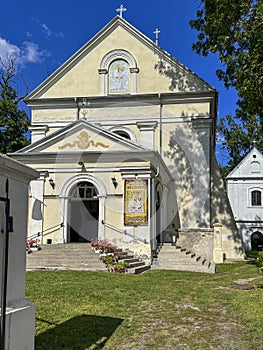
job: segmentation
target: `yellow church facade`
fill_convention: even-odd
[[[242,258],[243,254],[238,234],[215,158],[215,132],[217,112],[217,91],[121,17],[117,16],[71,57],[28,96],[25,101],[32,111],[31,127],[32,143],[11,156],[40,172],[40,178],[30,183],[29,237],[38,233],[42,244],[51,243],[89,242],[96,239],[105,239],[121,247],[129,247],[139,254],[151,258],[160,243],[179,241],[194,251],[196,245],[202,246],[202,251],[212,259],[216,248],[220,260]],[[220,233],[219,241],[214,239],[215,231]]]

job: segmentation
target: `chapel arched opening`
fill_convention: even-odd
[[[262,250],[263,246],[263,234],[261,232],[258,231],[254,232],[251,236],[251,250],[260,251]]]
[[[68,210],[69,226],[68,234],[69,234],[68,241],[72,243],[77,242],[82,243],[91,241],[98,238],[98,230],[99,208],[98,190],[93,183],[85,181],[76,184],[73,188],[70,193],[69,206]]]

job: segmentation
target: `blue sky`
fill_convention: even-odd
[[[189,21],[194,18],[200,4],[200,0],[169,0],[165,1],[155,0],[66,0],[62,1],[48,0],[43,1],[31,0],[12,0],[1,3],[0,44],[0,56],[4,57],[8,52],[17,55],[18,75],[17,88],[20,93],[24,93],[24,80],[31,91],[89,40],[113,18],[117,15],[116,10],[122,3],[127,10],[122,16],[144,34],[153,40],[156,36],[152,33],[157,27],[161,31],[159,35],[159,46],[168,52],[219,91],[219,117],[235,111],[236,95],[235,90],[226,90],[221,82],[217,80],[215,72],[219,65],[217,56],[211,55],[205,58],[195,54],[191,48],[197,37],[197,32],[190,28]],[[223,160],[225,154],[221,153],[219,157]],[[220,143],[217,151],[220,152]]]

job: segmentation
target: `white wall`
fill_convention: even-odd
[[[244,249],[249,251],[251,248],[251,236],[254,232],[258,231],[263,234],[263,155],[254,147],[248,154],[228,176],[227,179],[227,192],[234,216],[236,222],[241,236]],[[251,199],[251,190],[261,190],[261,206],[252,206]]]
[[[26,349],[30,350],[34,348],[35,307],[30,301],[25,299],[26,265],[26,246],[27,224],[28,194],[28,184],[30,180],[38,177],[38,172],[10,159],[10,158],[0,154],[0,197],[6,198],[6,181],[8,178],[9,186],[10,210],[10,214],[13,218],[14,231],[9,234],[9,253],[7,283],[7,301],[6,324],[6,333],[5,337],[6,349],[11,350],[22,350]],[[0,229],[5,232],[5,222],[4,205],[2,201],[0,208]],[[2,275],[3,241],[3,233],[0,236],[0,256],[1,270],[0,275]]]

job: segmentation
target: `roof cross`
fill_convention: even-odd
[[[156,45],[158,45],[158,40],[159,36],[157,35],[161,32],[160,31],[157,27],[156,30],[152,33],[154,33],[156,37],[155,40]]]
[[[116,9],[116,11],[120,13],[120,17],[122,18],[123,12],[127,11],[127,10],[121,3],[120,8]]]

